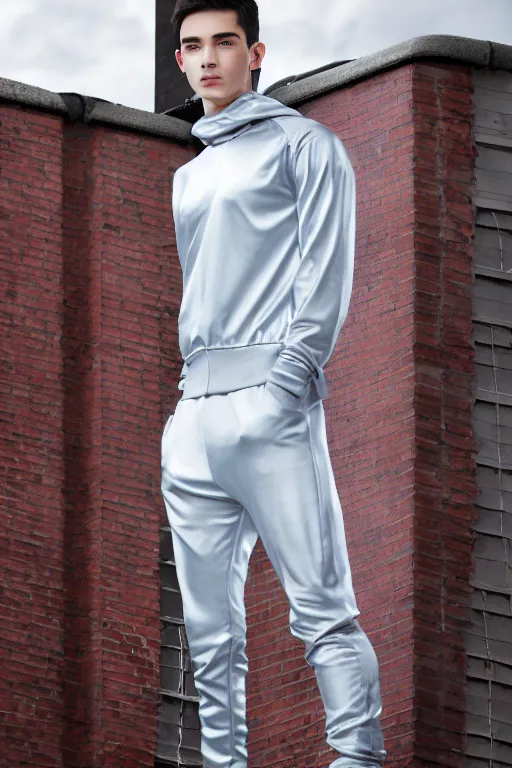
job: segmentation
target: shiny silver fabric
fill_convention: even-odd
[[[180,400],[174,414],[169,417],[162,438],[162,489],[170,526],[196,687],[199,694],[203,759],[209,768],[247,767],[246,682],[247,669],[244,588],[250,556],[259,535],[290,603],[290,628],[293,635],[304,642],[306,662],[314,668],[326,714],[327,743],[341,754],[330,768],[348,768],[355,765],[376,766],[385,755],[379,721],[381,706],[377,660],[369,640],[355,620],[358,615],[347,554],[342,513],[328,452],[323,404],[318,398],[308,407],[308,396],[301,400],[270,383],[231,392]]]
[[[312,376],[321,399],[327,394],[323,367],[331,354],[348,311],[353,279],[355,224],[355,176],[342,142],[326,127],[271,98],[253,91],[244,94],[215,116],[200,118],[191,131],[207,145],[203,152],[175,172],[173,186],[173,210],[178,251],[183,273],[183,296],[179,319],[179,345],[183,357],[184,397],[188,398],[186,373],[197,352],[204,350],[282,343],[281,350],[270,371],[257,359],[254,364],[268,379],[301,396]],[[221,365],[214,394],[237,389],[231,367]]]
[[[323,368],[330,356],[347,313],[352,289],[355,228],[355,176],[341,141],[325,127],[257,92],[245,93],[218,114],[198,120],[192,131],[207,145],[203,153],[175,172],[173,204],[178,250],[183,273],[183,298],[179,319],[179,342],[184,361],[179,388],[184,391],[174,414],[167,419],[162,438],[162,492],[171,529],[188,639],[200,704],[204,768],[247,768],[246,675],[244,587],[250,555],[259,535],[290,602],[290,631],[304,643],[306,661],[314,668],[326,715],[327,742],[340,754],[330,768],[379,765],[385,756],[379,720],[381,711],[378,663],[372,646],[356,620],[359,613],[353,591],[341,509],[328,451],[323,404],[327,389]]]

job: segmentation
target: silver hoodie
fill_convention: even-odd
[[[353,281],[355,230],[355,178],[345,147],[330,129],[269,97],[252,90],[239,97],[219,113],[198,119],[191,132],[207,146],[199,155],[175,171],[172,197],[177,245],[183,276],[183,298],[178,322],[180,348],[184,361],[179,388],[184,390],[183,398],[228,391],[271,381],[302,398],[312,378],[319,398],[325,398],[327,390],[323,368],[332,352],[349,307]]]

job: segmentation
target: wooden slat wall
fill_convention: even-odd
[[[512,74],[502,71],[474,70],[475,103],[475,135],[478,152],[476,163],[476,194],[477,216],[473,316],[477,371],[475,394],[474,424],[479,450],[477,459],[479,492],[474,563],[472,606],[472,623],[465,634],[468,664],[467,731],[466,768],[498,768],[512,765],[512,580],[511,576],[512,506]]]

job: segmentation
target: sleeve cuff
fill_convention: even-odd
[[[305,394],[310,379],[312,378],[320,399],[324,399],[327,395],[328,389],[323,369],[317,364],[309,350],[304,349],[304,345],[297,344],[286,347],[281,351],[268,376],[269,381],[288,390],[300,398]]]
[[[184,362],[180,375],[179,382],[177,386],[178,390],[183,390],[184,388],[185,383],[185,379],[188,367],[186,362]]]

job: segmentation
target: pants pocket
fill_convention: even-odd
[[[270,381],[267,381],[264,386],[267,391],[271,394],[271,397],[275,398],[280,404],[286,408],[295,410],[300,409],[304,401],[304,396],[298,397],[284,388]]]

